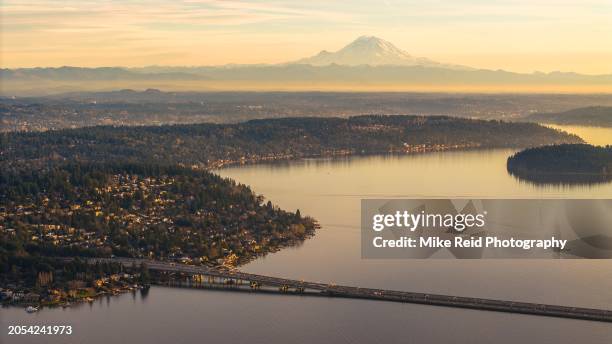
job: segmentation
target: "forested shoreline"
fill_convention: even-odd
[[[235,163],[293,159],[307,157],[358,154],[404,153],[473,148],[520,148],[563,143],[582,143],[579,137],[532,123],[510,123],[493,120],[486,121],[438,116],[358,116],[347,118],[293,118],[256,120],[235,124],[207,124],[125,127],[104,126],[31,133],[3,133],[0,137],[0,160],[5,168],[14,168],[20,165],[37,166],[74,161],[97,161],[159,162],[206,168],[213,168]]]
[[[100,280],[109,280],[102,269],[94,273],[80,264],[64,267],[63,257],[133,257],[232,267],[285,247],[299,244],[316,232],[317,221],[296,211],[282,210],[246,186],[209,172],[213,168],[234,164],[328,156],[364,154],[413,153],[464,149],[511,148],[582,142],[579,137],[531,123],[512,123],[444,117],[402,116],[359,116],[347,118],[293,118],[258,120],[235,124],[207,124],[125,127],[105,126],[42,132],[0,133],[0,283],[11,290],[34,291],[43,301],[74,291],[73,285],[92,287],[83,297],[115,288],[115,284],[98,286]],[[125,283],[132,283],[135,277],[129,277]]]

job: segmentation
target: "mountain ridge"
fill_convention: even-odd
[[[454,90],[488,92],[494,91],[513,92],[524,90],[543,92],[612,92],[612,74],[588,75],[570,72],[530,73],[518,73],[501,70],[479,69],[464,66],[442,63],[425,58],[413,56],[382,39],[372,36],[362,36],[335,52],[323,51],[316,55],[291,62],[275,64],[205,66],[171,66],[121,67],[48,67],[0,69],[0,94],[44,94],[82,90],[118,89],[123,88],[159,88],[167,90],[323,90],[435,90],[439,91]]]

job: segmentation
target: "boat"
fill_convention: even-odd
[[[26,312],[30,313],[34,313],[38,311],[39,309],[37,307],[29,306],[25,309],[26,311]]]

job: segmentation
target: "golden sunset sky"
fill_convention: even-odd
[[[385,39],[411,54],[444,62],[490,69],[503,69],[516,72],[551,71],[570,71],[589,74],[612,74],[612,0],[475,0],[383,1],[376,0],[338,1],[273,1],[163,0],[147,1],[117,0],[95,1],[48,1],[0,0],[0,65],[4,68],[44,66],[88,66],[209,65],[267,63],[285,62],[316,54],[321,50],[335,51],[362,35],[374,35]]]

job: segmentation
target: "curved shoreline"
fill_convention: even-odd
[[[396,156],[398,157],[434,153],[459,152],[487,151],[489,150],[512,150],[517,151],[525,147],[484,147],[477,145],[478,146],[450,148],[445,149],[427,148],[423,150],[407,151],[400,151],[396,150],[373,152],[346,152],[334,154],[312,154],[300,156],[293,156],[277,158],[272,157],[268,158],[256,158],[218,163],[213,163],[213,167],[195,167],[198,169],[203,169],[213,171],[242,166],[262,165],[285,162],[289,163],[292,162],[303,161],[311,159],[332,159],[357,157]]]

